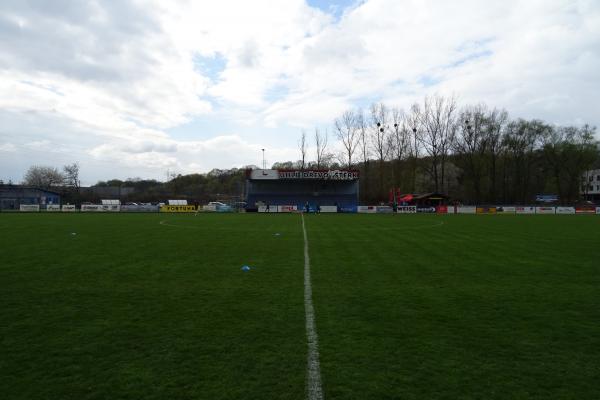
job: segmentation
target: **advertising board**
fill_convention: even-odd
[[[376,206],[358,206],[357,208],[357,212],[360,213],[376,213],[377,211],[377,210]]]
[[[497,206],[496,209],[496,213],[499,214],[515,214],[516,212],[516,207],[512,206]]]
[[[535,211],[537,215],[538,214],[556,214],[555,207],[536,207]]]
[[[535,207],[527,206],[517,206],[516,209],[516,214],[535,214]]]
[[[560,207],[556,207],[556,214],[575,214],[575,209],[574,207],[570,207],[558,206]]]
[[[457,213],[462,214],[475,214],[476,212],[476,207],[474,206],[459,206],[457,209]]]
[[[325,213],[337,213],[338,211],[338,207],[334,205],[335,206],[321,206],[320,211],[320,212]]]
[[[59,212],[61,208],[60,205],[52,204],[50,204],[46,206],[46,211],[51,212]]]
[[[583,206],[577,206],[575,209],[575,213],[578,214],[596,214],[596,208],[595,206],[591,206],[585,205]]]
[[[297,211],[297,206],[295,205],[280,205],[278,206],[277,207],[277,211],[281,213],[288,213],[292,212]]]
[[[20,211],[23,212],[39,212],[40,208],[38,204],[21,204],[20,207]]]
[[[77,212],[76,207],[75,205],[67,204],[66,205],[62,205],[61,210],[63,212]]]
[[[179,213],[188,213],[195,212],[197,208],[193,205],[164,205],[160,207],[160,212]]]
[[[121,209],[120,207],[121,212],[159,212],[159,206],[155,205],[121,205]]]
[[[417,213],[417,207],[415,206],[398,206],[397,209],[397,213],[404,214],[413,214]]]
[[[476,213],[479,214],[496,214],[496,207],[492,207],[484,206],[482,207],[476,207]]]
[[[417,213],[434,213],[436,212],[436,208],[434,207],[417,207]]]
[[[436,213],[439,214],[447,214],[448,212],[448,206],[445,205],[441,205],[436,207]]]

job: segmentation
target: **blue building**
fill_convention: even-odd
[[[49,190],[10,184],[12,185],[0,185],[0,210],[19,210],[21,205],[39,205],[41,209],[50,204],[60,205],[60,194],[56,192]]]

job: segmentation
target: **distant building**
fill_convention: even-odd
[[[582,178],[581,190],[580,192],[583,198],[586,200],[597,202],[600,202],[600,169],[596,169],[594,170],[590,170],[585,172]]]
[[[0,185],[0,210],[19,210],[21,204],[28,205],[37,204],[43,207],[50,204],[60,204],[60,194],[56,192],[49,190],[17,185]]]

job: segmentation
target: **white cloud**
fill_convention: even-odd
[[[17,151],[17,148],[11,143],[4,143],[0,144],[0,152],[9,152],[13,153]]]

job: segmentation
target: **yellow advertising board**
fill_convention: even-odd
[[[195,212],[197,208],[193,205],[164,205],[160,207],[160,212],[168,212],[172,213],[179,212],[177,213]]]
[[[495,208],[497,207],[477,207],[476,212],[478,214],[496,214],[497,209]]]

